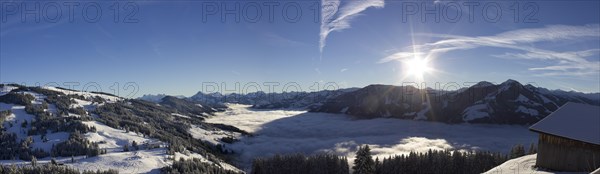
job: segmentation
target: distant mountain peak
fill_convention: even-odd
[[[137,99],[153,102],[158,103],[162,101],[162,99],[170,95],[162,94],[146,94],[142,96]],[[181,99],[186,98],[185,96],[178,95],[180,96],[171,96],[169,97],[173,97]]]
[[[521,83],[517,81],[512,79],[509,79],[502,83],[503,84],[509,84],[507,85],[517,84],[521,85]]]
[[[474,87],[483,87],[494,86],[494,84],[490,82],[486,81],[483,81],[479,82],[476,84],[472,86]]]

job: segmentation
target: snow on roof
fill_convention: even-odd
[[[561,107],[545,118],[528,128],[533,131],[545,133],[589,143],[600,145],[600,107],[591,105],[569,102]]]

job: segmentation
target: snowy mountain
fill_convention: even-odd
[[[357,88],[347,88],[349,89],[330,90],[326,90],[315,92],[295,92],[273,93],[256,92],[245,94],[231,93],[233,94],[225,94],[215,93],[207,94],[199,92],[195,95],[190,97],[189,100],[196,102],[217,105],[223,105],[223,103],[233,103],[251,105],[255,108],[262,109],[287,108],[290,109],[307,109],[319,107],[325,101],[345,93],[357,90]]]
[[[326,101],[324,105],[311,111],[316,112],[343,113],[363,118],[392,117],[396,118],[422,120],[456,123],[466,122],[473,123],[529,124],[537,122],[567,102],[585,103],[595,105],[600,105],[600,93],[588,94],[547,89],[530,85],[524,85],[514,80],[508,80],[500,84],[494,84],[487,82],[480,82],[470,87],[452,91],[446,91],[426,89],[420,89],[410,86],[371,85],[356,91],[346,93]]]
[[[184,99],[182,99],[175,97],[170,96],[166,96],[161,99],[159,103],[160,105],[175,109],[178,113],[200,117],[202,117],[206,115],[210,115],[219,110],[212,107],[195,103]]]
[[[204,167],[214,171],[237,173],[242,171],[225,162],[224,157],[228,149],[221,147],[248,133],[235,128],[219,124],[205,123],[203,116],[212,114],[215,109],[200,106],[186,100],[167,96],[162,98],[160,104],[134,99],[127,99],[104,93],[78,91],[54,87],[32,87],[0,84],[0,143],[0,165],[18,165],[29,164],[35,159],[39,164],[56,163],[81,171],[88,170],[92,171],[113,169],[121,173],[159,173],[166,168],[177,170],[174,159],[193,159],[195,165]],[[203,135],[195,135],[199,131]]]
[[[150,94],[146,94],[141,97],[140,97],[137,99],[148,101],[157,103],[161,102],[163,98],[168,96],[170,95],[162,94],[155,94],[157,95]],[[180,96],[172,96],[174,97],[182,99],[187,98],[184,96],[178,95]]]
[[[554,90],[528,85],[524,85],[517,81],[511,79],[499,84],[483,81],[469,87],[453,90],[420,89],[410,86],[372,85],[362,88],[353,88],[328,91],[308,92],[266,93],[261,91],[245,94],[234,93],[230,94],[212,93],[207,94],[200,92],[188,98],[180,98],[200,106],[222,110],[226,108],[225,103],[232,103],[250,105],[254,108],[261,109],[294,109],[309,110],[314,112],[343,113],[363,118],[391,117],[395,118],[457,123],[467,122],[472,123],[530,124],[538,121],[567,102],[585,103],[595,105],[600,105],[600,93],[583,93],[571,91]],[[139,99],[160,103],[166,95],[145,95]]]

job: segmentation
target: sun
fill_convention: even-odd
[[[424,74],[431,72],[433,69],[429,64],[430,60],[416,56],[414,58],[410,59],[407,60],[403,63],[406,70],[405,72],[407,76],[411,76],[415,78],[417,80],[422,81],[423,79]]]

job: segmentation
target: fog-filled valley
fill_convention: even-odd
[[[380,158],[408,153],[412,151],[421,152],[426,152],[430,149],[439,150],[487,150],[508,153],[513,146],[517,144],[529,145],[536,142],[536,134],[528,130],[526,126],[514,125],[468,124],[449,124],[419,121],[380,118],[367,120],[358,120],[343,114],[311,113],[306,111],[253,109],[246,105],[231,104],[229,109],[222,113],[218,113],[205,121],[209,122],[233,125],[254,135],[250,137],[242,137],[240,141],[226,146],[239,155],[238,163],[245,168],[249,168],[253,158],[264,156],[271,156],[275,154],[329,152],[353,159],[359,145],[367,144],[371,145],[373,156]]]

